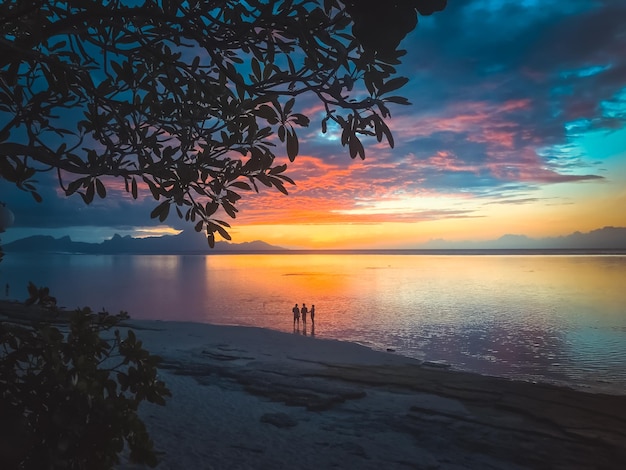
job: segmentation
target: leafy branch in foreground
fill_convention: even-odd
[[[281,145],[292,163],[300,151],[299,129],[309,126],[311,118],[296,108],[313,109],[325,133],[332,122],[352,158],[365,158],[364,138],[395,145],[386,121],[392,104],[408,105],[406,98],[394,94],[409,81],[396,75],[396,67],[405,51],[397,50],[401,39],[417,25],[417,15],[443,10],[447,0],[245,0],[216,0],[209,2],[182,0],[84,0],[80,2],[49,0],[7,0],[0,3],[0,159],[0,176],[31,194],[39,202],[37,173],[52,171],[66,195],[79,194],[86,204],[106,196],[117,179],[134,200],[145,190],[158,202],[150,216],[164,222],[172,211],[206,232],[211,246],[216,232],[228,240],[228,223],[218,218],[218,210],[235,219],[241,192],[272,186],[284,194],[294,182],[285,172],[288,165],[275,163]]]
[[[71,313],[65,326],[54,326],[51,315],[21,323],[4,321],[0,322],[0,459],[7,468],[35,469],[48,468],[62,469],[109,469],[119,462],[119,454],[127,447],[131,461],[155,466],[157,461],[153,446],[145,426],[137,414],[139,404],[144,401],[164,405],[166,397],[171,395],[165,384],[156,376],[160,358],[146,351],[131,329],[124,334],[119,331],[120,323],[129,318],[125,311],[113,316],[106,312],[94,313],[87,307]],[[38,289],[30,283],[30,303],[53,305],[47,289]]]

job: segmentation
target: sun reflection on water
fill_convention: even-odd
[[[93,256],[81,255],[7,256],[3,264],[13,286],[33,280],[37,285],[48,285],[61,303],[69,308],[88,305],[95,309],[126,310],[135,318],[162,319],[259,326],[293,333],[291,308],[294,303],[316,305],[316,337],[356,341],[381,350],[389,349],[417,358],[447,362],[454,367],[490,374],[533,380],[546,380],[601,388],[626,390],[626,370],[622,362],[626,352],[626,256],[495,256],[355,254],[268,254],[262,255],[166,256]]]

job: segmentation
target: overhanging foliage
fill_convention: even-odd
[[[394,145],[392,134],[384,120],[390,116],[389,104],[409,104],[405,98],[395,94],[408,80],[395,74],[402,52],[397,50],[400,39],[417,24],[417,12],[428,14],[445,7],[445,0],[393,0],[388,2],[337,0],[216,0],[210,1],[174,0],[121,1],[117,0],[48,1],[7,0],[0,5],[0,176],[32,194],[39,202],[36,173],[54,170],[65,195],[79,194],[88,205],[97,197],[104,198],[114,178],[123,181],[125,190],[136,199],[145,187],[157,202],[151,216],[164,222],[173,206],[178,216],[195,224],[196,231],[206,230],[211,246],[216,232],[228,240],[227,222],[219,219],[218,209],[234,219],[241,192],[268,186],[287,194],[286,185],[295,183],[285,173],[288,165],[275,161],[284,152],[292,162],[300,152],[298,129],[308,126],[311,118],[297,111],[303,100],[322,106],[321,129],[327,133],[329,120],[341,128],[341,142],[353,157],[365,158],[364,135]]]

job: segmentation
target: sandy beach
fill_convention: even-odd
[[[151,352],[163,357],[160,375],[173,393],[164,407],[144,403],[140,410],[160,457],[159,469],[543,469],[622,469],[626,461],[626,396],[592,394],[548,385],[518,382],[456,371],[385,352],[378,352],[356,344],[256,328],[191,323],[130,320],[128,324]],[[119,469],[137,469],[143,467],[122,463]]]
[[[360,345],[254,328],[185,323],[140,321],[130,323],[150,351],[163,356],[162,377],[174,393],[165,407],[144,406],[141,411],[161,456],[160,469],[315,469],[338,468],[371,469],[454,469],[623,468],[626,461],[626,396],[596,395],[553,386],[512,381],[448,370],[390,353],[374,351]]]

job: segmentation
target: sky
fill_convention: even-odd
[[[389,125],[394,134],[395,148],[366,140],[366,160],[350,160],[347,148],[342,147],[335,128],[321,134],[321,114],[314,105],[297,110],[311,116],[311,126],[299,131],[300,154],[286,173],[298,183],[286,196],[272,190],[245,194],[237,206],[240,212],[230,232],[235,243],[259,240],[284,247],[305,249],[418,248],[431,240],[472,241],[494,240],[508,233],[536,238],[553,237],[610,226],[626,227],[626,15],[624,0],[449,0],[446,10],[429,17],[420,17],[418,27],[401,44],[408,52],[400,71],[411,80],[401,92],[413,105],[392,107]],[[69,235],[76,241],[99,242],[116,234],[142,236],[169,234],[193,228],[174,216],[159,225],[148,217],[155,204],[150,196],[133,202],[127,194],[114,192],[86,207],[79,196],[66,198],[43,180],[40,187],[44,202],[38,205],[31,197],[0,181],[0,197],[15,214],[15,225],[0,236],[4,243],[33,234]],[[288,162],[283,148],[278,159]]]

